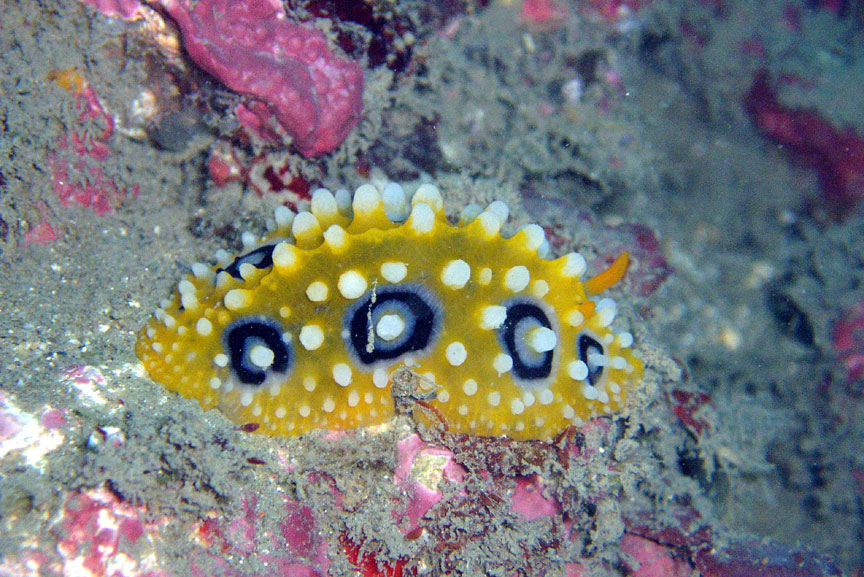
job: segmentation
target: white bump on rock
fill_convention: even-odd
[[[197,262],[192,265],[192,274],[195,275],[195,278],[206,279],[213,279],[213,271],[210,267],[205,264],[200,262]]]
[[[296,215],[292,224],[292,233],[295,238],[299,240],[311,239],[321,234],[320,222],[316,216],[310,212],[303,211]]]
[[[373,383],[375,387],[382,389],[387,387],[389,380],[389,376],[386,370],[380,367],[373,370]]]
[[[435,212],[439,212],[443,211],[443,200],[437,187],[428,183],[419,185],[412,198],[412,203],[416,206],[421,203],[425,204],[432,208]]]
[[[274,248],[272,255],[274,265],[279,272],[290,272],[297,266],[297,249],[295,245],[285,242],[279,242]]]
[[[511,400],[510,407],[512,415],[518,415],[523,413],[525,409],[525,406],[521,399],[515,398]]]
[[[214,256],[218,266],[221,268],[227,266],[234,260],[232,255],[225,250],[220,248],[216,252]]]
[[[326,244],[332,248],[339,248],[345,245],[347,241],[347,233],[344,228],[337,224],[332,224],[324,233],[324,240]]]
[[[499,233],[503,223],[498,215],[492,212],[484,211],[477,216],[476,220],[481,226],[484,233],[488,236],[494,236]]]
[[[196,310],[199,304],[198,300],[194,291],[189,293],[181,294],[181,303],[184,309],[191,311]]]
[[[327,300],[329,290],[326,284],[320,281],[314,281],[307,287],[306,294],[309,300],[313,302],[323,302]]]
[[[510,268],[505,274],[504,284],[511,292],[520,292],[526,288],[530,281],[530,274],[528,268],[522,265],[521,265]]]
[[[357,390],[352,390],[349,395],[347,400],[349,407],[355,407],[359,404],[360,398],[359,394]]]
[[[342,188],[337,190],[334,194],[339,212],[344,216],[351,217],[353,213],[352,208],[352,194],[346,189]]]
[[[212,333],[213,327],[211,322],[206,318],[201,317],[196,322],[196,331],[199,335],[204,336],[208,336]]]
[[[250,291],[242,289],[232,289],[226,293],[223,301],[227,309],[231,311],[236,311],[248,307],[252,302],[252,295]]]
[[[370,184],[364,184],[357,188],[355,191],[352,205],[355,215],[361,214],[371,214],[378,210],[382,205],[382,199],[380,194],[376,187]]]
[[[414,205],[408,221],[409,226],[416,232],[420,234],[425,234],[431,232],[435,226],[435,215],[432,209],[426,204],[421,203]]]
[[[550,289],[549,284],[545,280],[542,279],[535,281],[532,287],[532,293],[536,298],[541,299],[549,293]]]
[[[381,265],[380,270],[384,279],[391,283],[398,283],[405,279],[407,275],[407,265],[402,262],[386,262]]]
[[[465,224],[470,223],[476,220],[483,211],[481,207],[473,202],[468,204],[464,205],[460,212],[459,222]]]
[[[488,330],[494,330],[500,328],[506,320],[507,310],[505,307],[498,305],[491,305],[484,308],[481,314],[481,328]]]
[[[571,379],[580,381],[584,380],[588,377],[589,371],[588,367],[585,362],[578,360],[569,363],[567,367],[568,377],[569,375]]]
[[[366,279],[358,272],[354,270],[350,270],[341,274],[338,281],[338,289],[342,296],[348,299],[356,299],[364,294],[368,286]]]
[[[284,205],[280,205],[274,209],[274,218],[278,227],[283,229],[291,227],[295,214],[294,212]]]
[[[463,383],[462,388],[464,393],[468,396],[473,396],[478,391],[478,386],[477,382],[473,379],[468,379]]]
[[[498,372],[499,376],[511,370],[513,366],[513,360],[511,356],[505,353],[499,353],[493,361],[493,368]]]
[[[239,264],[238,270],[241,277],[244,281],[249,281],[258,269],[252,264],[247,262]]]
[[[572,327],[579,328],[584,322],[584,316],[581,311],[577,309],[573,309],[566,314],[565,318],[565,322]]]
[[[505,202],[499,200],[491,202],[485,210],[493,213],[497,215],[502,223],[506,222],[509,217],[509,209]]]
[[[600,392],[597,388],[587,383],[583,384],[583,396],[588,400],[596,400],[599,398]]]
[[[586,261],[582,255],[576,252],[572,252],[561,257],[563,261],[562,271],[562,275],[566,277],[581,277],[584,273],[587,267]]]
[[[385,314],[380,317],[375,328],[375,334],[382,339],[389,342],[401,336],[405,330],[406,324],[403,318],[397,314]]]
[[[410,211],[409,206],[405,192],[401,185],[394,182],[389,182],[384,188],[381,195],[387,217],[394,222],[401,222],[408,218]]]
[[[445,353],[447,359],[450,365],[455,366],[459,366],[463,364],[467,358],[467,351],[463,343],[456,341],[447,346]]]
[[[542,227],[536,224],[529,224],[521,228],[520,233],[524,239],[526,249],[532,251],[537,251],[542,245],[545,240],[545,233]]]
[[[269,347],[259,344],[255,344],[249,351],[249,360],[256,366],[260,368],[265,369],[271,366],[275,358],[275,354]]]
[[[319,349],[322,345],[324,340],[324,333],[320,326],[316,325],[306,325],[301,328],[299,336],[299,340],[301,344],[306,350],[311,351]]]
[[[464,287],[470,279],[471,271],[470,265],[462,259],[456,259],[448,262],[444,267],[441,274],[441,280],[444,285],[452,289],[460,289]]]
[[[312,193],[311,202],[311,207],[312,213],[320,218],[331,219],[335,218],[338,214],[338,207],[334,196],[327,188],[318,188]]]
[[[352,371],[349,365],[342,363],[336,363],[332,369],[332,375],[335,382],[340,386],[345,387],[351,384],[352,380]]]
[[[557,344],[557,336],[553,330],[547,327],[539,326],[530,330],[526,336],[527,344],[534,352],[539,353],[547,352],[554,349]]]
[[[617,306],[614,300],[610,298],[603,298],[596,303],[595,313],[597,317],[598,324],[603,327],[606,327],[610,325],[614,319],[617,312]]]

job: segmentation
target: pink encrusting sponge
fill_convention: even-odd
[[[315,157],[330,152],[338,147],[358,121],[362,112],[363,70],[357,63],[338,57],[328,48],[325,35],[317,29],[289,21],[280,3],[266,0],[202,0],[191,5],[185,0],[162,0],[163,7],[180,28],[184,47],[190,58],[232,90],[253,97],[260,105],[248,107],[258,118],[259,124],[266,125],[272,116],[293,139],[293,143],[304,156]]]

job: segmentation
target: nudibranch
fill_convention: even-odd
[[[409,366],[431,392],[429,401],[451,432],[530,439],[549,438],[592,417],[622,410],[627,392],[642,380],[643,366],[632,350],[633,335],[610,330],[617,308],[611,298],[591,299],[623,277],[628,255],[622,255],[608,270],[582,283],[586,262],[578,252],[550,260],[542,227],[529,224],[507,239],[499,233],[508,216],[508,206],[497,200],[483,210],[471,204],[454,224],[447,219],[439,189],[424,183],[410,196],[395,182],[380,191],[372,185],[363,185],[354,192],[319,189],[312,196],[311,211],[295,214],[285,207],[277,208],[272,232],[263,237],[243,234],[243,252],[235,258],[220,250],[215,266],[195,263],[172,297],[162,302],[137,342],[137,354],[151,377],[171,390],[198,401],[204,408],[217,407],[238,424],[257,423],[259,433],[296,436],[312,429],[342,429],[381,424],[395,413],[389,378],[400,367]]]

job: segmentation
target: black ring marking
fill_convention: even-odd
[[[268,376],[274,373],[285,374],[292,365],[292,352],[288,344],[284,342],[279,325],[269,319],[257,317],[238,320],[227,327],[223,339],[223,346],[230,359],[230,367],[232,372],[242,384],[258,386],[264,383]],[[253,346],[261,344],[267,347],[274,353],[273,363],[265,370],[255,365],[248,357]]]
[[[217,274],[220,272],[226,272],[236,279],[242,280],[239,269],[240,265],[246,263],[251,264],[259,269],[271,268],[273,264],[272,255],[276,244],[271,245],[264,245],[244,255],[237,257],[231,264],[226,267],[217,269]]]
[[[384,286],[374,289],[374,303],[373,291],[369,291],[353,306],[347,312],[344,326],[348,333],[346,340],[347,349],[364,365],[370,366],[379,362],[397,359],[409,353],[426,350],[434,344],[441,325],[442,307],[430,292],[420,285],[404,284]],[[384,314],[399,314],[405,323],[405,327],[401,335],[390,341],[385,340],[376,335],[370,344],[372,330]]]
[[[581,361],[585,363],[588,368],[588,373],[587,380],[590,385],[595,386],[600,380],[603,375],[604,367],[593,365],[589,361],[590,354],[604,354],[603,346],[594,338],[588,334],[582,333],[578,339],[578,356]]]
[[[498,336],[503,349],[513,360],[512,372],[517,379],[529,381],[548,378],[551,373],[555,349],[541,353],[537,353],[529,349],[523,338],[526,331],[536,327],[541,326],[552,329],[552,325],[545,311],[539,306],[530,302],[518,301],[507,306],[507,316],[505,322],[498,330]]]

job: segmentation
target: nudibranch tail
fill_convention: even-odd
[[[531,439],[552,437],[567,427],[623,409],[628,391],[642,379],[642,365],[631,349],[633,338],[628,332],[612,332],[617,307],[609,297],[594,301],[591,296],[617,283],[627,269],[626,253],[606,271],[582,283],[586,262],[577,252],[548,260],[549,247],[541,227],[529,224],[507,239],[500,234],[509,210],[500,200],[483,209],[469,205],[454,225],[447,218],[438,188],[422,184],[412,196],[392,182],[381,190],[366,184],[354,192],[319,189],[312,196],[311,211],[295,214],[282,206],[275,211],[272,231],[263,237],[243,234],[243,251],[235,258],[220,250],[213,267],[197,262],[179,284],[176,294],[163,302],[139,338],[136,352],[153,379],[208,408],[217,407],[236,423],[260,423],[259,433],[293,436],[314,429],[343,429],[385,423],[395,411],[389,376],[399,367],[408,366],[436,390],[432,405],[453,432]]]

